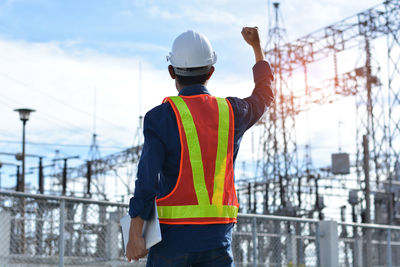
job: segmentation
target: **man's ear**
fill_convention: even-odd
[[[172,79],[176,79],[176,76],[172,65],[170,65],[169,64],[168,69],[170,76]]]
[[[214,66],[211,66],[210,70],[207,74],[207,80],[209,80],[210,79],[212,75],[215,70]]]

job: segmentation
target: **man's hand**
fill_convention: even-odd
[[[260,41],[257,27],[243,27],[241,33],[244,39],[249,45],[253,47],[256,45],[260,45]]]
[[[132,219],[131,218],[131,222],[129,234],[129,239],[128,241],[126,255],[129,262],[133,259],[137,261],[141,258],[145,257],[147,255],[148,251],[145,246],[145,241],[143,237],[142,236],[142,230],[144,222],[145,221],[138,216]]]
[[[264,54],[262,50],[257,27],[243,27],[241,33],[245,41],[251,46],[252,46],[255,54],[256,62],[258,62],[264,60]]]

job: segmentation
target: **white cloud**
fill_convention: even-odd
[[[20,126],[12,109],[25,106],[38,110],[33,114],[30,123],[30,140],[43,141],[44,138],[59,141],[90,142],[87,138],[92,130],[94,103],[94,88],[97,88],[97,130],[100,137],[110,141],[115,145],[130,145],[133,139],[138,113],[138,63],[139,59],[134,58],[126,59],[99,54],[93,51],[80,56],[80,52],[66,52],[56,43],[49,43],[35,44],[23,42],[16,42],[1,40],[0,45],[0,57],[5,64],[0,64],[0,79],[2,100],[8,105],[1,105],[2,121],[2,129],[18,130]],[[148,94],[148,87],[154,91],[161,91],[161,85],[167,76],[154,69],[147,63],[143,61],[143,98],[146,103],[157,104]]]
[[[169,47],[154,44],[150,43],[140,42],[108,42],[103,45],[103,47],[104,47],[116,49],[126,49],[131,51],[142,52],[161,52],[167,54],[168,50],[169,52]]]
[[[239,23],[239,18],[232,13],[221,9],[217,9],[213,6],[203,5],[178,5],[178,9],[171,11],[163,7],[156,5],[151,5],[148,9],[151,16],[155,18],[172,21],[177,21],[175,20],[191,22],[190,24],[194,22],[196,23],[225,25],[229,25],[233,27]]]
[[[149,7],[149,12],[152,17],[161,19],[168,20],[180,19],[184,17],[184,15],[176,13],[171,12],[161,7],[156,5],[153,5]]]

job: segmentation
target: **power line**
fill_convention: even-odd
[[[44,120],[49,121],[58,125],[59,125],[59,127],[63,128],[71,132],[76,133],[77,131],[76,132],[77,129],[82,132],[89,132],[90,134],[90,130],[88,129],[81,128],[69,122],[64,120],[60,120],[60,118],[56,117],[54,117],[51,115],[46,114],[42,112],[39,112],[36,116],[40,117]],[[9,97],[4,95],[5,94],[0,94],[1,96],[10,101],[14,103],[14,105],[21,105],[21,103]],[[6,102],[0,100],[3,103],[9,107],[14,108]],[[70,128],[65,126],[65,124],[68,124],[72,127]]]
[[[10,80],[15,82],[27,88],[32,89],[45,96],[61,104],[74,110],[89,116],[91,117],[94,115],[89,112],[88,112],[70,104],[51,95],[39,89],[33,87],[29,85],[24,82],[17,79],[4,72],[0,72],[0,75],[9,79]],[[96,118],[113,126],[123,130],[131,132],[132,130],[116,124],[105,119],[100,117],[96,116]]]
[[[40,112],[34,116],[36,116],[44,120],[54,124],[58,125],[58,127],[62,128],[74,134],[86,133],[90,133],[90,129],[82,128],[64,120],[60,120],[60,118]],[[19,105],[21,104],[17,101],[9,97],[2,94],[0,94],[3,97],[14,104],[15,105]],[[4,103],[7,107],[14,108],[6,102],[0,99],[0,102]],[[65,125],[69,125],[69,127],[67,126]]]
[[[25,143],[29,145],[46,146],[51,146],[70,147],[82,147],[86,148],[90,147],[90,145],[74,144],[65,144],[55,143],[37,142],[27,142]],[[104,149],[125,149],[128,147],[116,146],[99,146],[99,148]],[[21,141],[11,140],[0,140],[0,143],[19,144],[21,143]]]

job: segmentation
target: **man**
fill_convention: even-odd
[[[238,210],[238,205],[234,185],[233,168],[243,134],[260,118],[273,99],[271,84],[273,77],[269,64],[265,61],[259,38],[257,27],[244,27],[241,32],[244,39],[253,49],[256,61],[253,68],[255,87],[251,96],[243,99],[233,97],[217,98],[210,95],[206,86],[214,71],[216,55],[206,37],[193,31],[187,31],[176,38],[173,44],[172,51],[167,59],[172,63],[167,67],[180,95],[166,98],[162,104],[154,108],[147,113],[144,120],[144,146],[139,164],[134,196],[130,202],[131,227],[127,251],[128,260],[137,260],[147,255],[142,230],[144,221],[150,218],[156,198],[162,236],[162,241],[151,248],[147,260],[147,266],[191,266],[195,267],[208,266],[233,266],[233,259],[231,247],[232,233]]]

